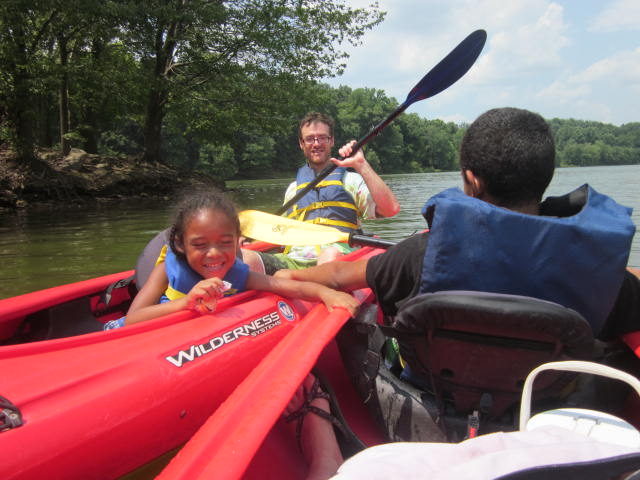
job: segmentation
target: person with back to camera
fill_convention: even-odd
[[[595,337],[604,340],[614,339],[625,333],[640,330],[640,271],[626,267],[635,227],[630,219],[631,211],[585,185],[566,195],[541,201],[555,169],[555,146],[550,128],[542,117],[525,109],[499,108],[484,113],[470,125],[461,142],[460,161],[464,192],[456,188],[445,190],[427,201],[422,211],[431,231],[411,236],[380,255],[339,265],[334,262],[302,270],[280,270],[276,277],[318,282],[336,289],[372,288],[385,318],[394,316],[405,301],[421,293],[449,290],[471,290],[529,296],[555,302],[578,311],[590,323]],[[332,445],[336,438],[329,422],[314,419],[302,433],[313,439],[314,445]],[[315,478],[321,478],[340,464],[341,456],[321,454],[332,449],[325,447],[307,451],[310,463],[323,465],[324,472]],[[328,405],[309,397],[310,387],[314,383],[310,375],[287,409],[294,412],[301,404],[314,402],[328,414]],[[344,157],[350,155],[350,144],[339,150]]]
[[[140,322],[188,308],[200,313],[212,312],[219,298],[252,289],[269,291],[289,297],[323,301],[330,310],[336,307],[343,307],[354,313],[359,303],[350,295],[321,285],[282,278],[276,278],[252,271],[237,256],[240,234],[239,221],[234,205],[222,194],[215,191],[203,191],[189,195],[180,203],[169,236],[169,245],[164,246],[159,258],[146,283],[134,299],[125,317],[104,324],[106,330]]]
[[[285,204],[320,172],[332,162],[339,166],[315,187],[308,192],[285,213],[290,218],[330,226],[346,232],[356,231],[360,226],[360,219],[368,219],[394,216],[399,212],[400,207],[395,195],[369,164],[361,152],[356,153],[353,157],[341,160],[330,157],[334,141],[333,133],[334,123],[332,117],[316,112],[310,112],[299,123],[299,144],[307,163],[299,169],[295,181],[290,184],[285,193],[284,202]],[[259,253],[243,250],[244,260],[252,265],[252,269],[272,274],[279,269],[291,268],[298,269],[334,260],[338,256],[353,250],[345,242],[319,246],[297,246],[282,254]],[[356,144],[353,140],[350,145]]]

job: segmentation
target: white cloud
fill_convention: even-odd
[[[474,119],[475,118],[468,118],[462,115],[458,114],[453,114],[455,115],[440,116],[439,118],[443,121],[448,123],[451,122],[458,125],[466,123],[467,124],[471,123]]]
[[[388,11],[387,20],[379,27],[368,33],[365,40],[366,48],[353,50],[348,70],[354,71],[367,63],[374,71],[376,64],[386,64],[384,78],[412,76],[417,79],[442,58],[469,33],[478,28],[485,28],[488,33],[487,44],[480,59],[462,81],[467,85],[504,83],[515,77],[523,77],[544,69],[559,67],[561,63],[561,50],[570,43],[566,33],[567,27],[563,18],[563,7],[548,0],[524,0],[506,3],[501,0],[486,0],[482,1],[458,0],[449,3],[450,7],[443,7],[441,2],[426,2],[417,8],[414,2],[381,1],[381,8]],[[415,15],[424,23],[423,28],[409,28],[416,22]],[[423,18],[418,12],[430,12],[430,18]],[[379,88],[393,87],[389,81]]]
[[[490,33],[486,52],[478,64],[473,76],[474,83],[497,83],[510,82],[515,78],[521,78],[562,66],[561,57],[562,49],[571,43],[566,34],[567,27],[563,18],[563,7],[555,3],[537,0],[526,2],[513,2],[510,11],[504,12],[496,19],[490,19],[487,29]]]
[[[590,24],[590,30],[597,32],[614,32],[624,30],[640,30],[640,2],[637,0],[618,0],[607,5]]]
[[[618,84],[625,85],[640,85],[640,46],[634,50],[619,52],[610,57],[599,61],[590,66],[583,72],[576,77],[586,82],[601,80],[606,80],[612,87]]]
[[[596,62],[579,72],[568,74],[558,79],[538,93],[537,97],[551,108],[572,113],[568,115],[556,114],[556,116],[569,116],[588,119],[597,119],[614,123],[623,123],[637,119],[638,111],[631,106],[637,103],[636,96],[640,91],[640,47],[634,50],[622,51]]]
[[[582,96],[591,95],[594,90],[593,85],[603,81],[608,88],[600,90],[605,96],[618,86],[640,88],[640,47],[632,51],[619,52],[610,57],[597,61],[582,71],[559,79],[540,92],[539,96],[552,98],[556,101],[571,100]]]
[[[402,102],[412,86],[467,35],[479,27],[487,30],[488,39],[480,58],[467,74],[454,85],[436,96],[412,106],[410,110],[426,117],[457,121],[470,121],[487,109],[499,106],[516,106],[537,111],[546,117],[581,118],[620,123],[639,120],[640,104],[640,55],[636,49],[640,42],[630,28],[640,28],[640,0],[619,0],[611,2],[563,0],[520,0],[512,2],[501,0],[380,0],[380,8],[388,12],[384,22],[365,34],[362,45],[352,50],[344,76],[331,80],[332,85],[348,85],[353,88],[366,87],[384,90],[387,95]],[[352,6],[367,6],[368,0],[349,1]]]

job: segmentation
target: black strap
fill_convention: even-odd
[[[104,305],[109,306],[111,299],[113,290],[129,286],[133,281],[136,275],[131,275],[131,276],[121,279],[115,282],[108,286],[106,290],[102,293],[101,297],[101,301]]]
[[[301,443],[302,428],[305,416],[309,413],[313,413],[328,421],[346,437],[346,432],[342,423],[334,416],[330,413],[315,406],[311,405],[312,401],[319,398],[326,399],[331,406],[331,399],[329,394],[322,390],[319,378],[316,376],[314,382],[310,390],[304,392],[305,396],[304,402],[299,409],[285,417],[286,422],[298,420],[296,427],[296,438],[300,449],[302,452],[302,441]]]

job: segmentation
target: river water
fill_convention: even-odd
[[[0,216],[0,270],[3,280],[0,284],[0,299],[40,289],[90,278],[133,268],[138,254],[150,239],[168,224],[171,207],[170,200],[141,202],[136,200],[78,208],[61,208],[5,213]],[[364,230],[378,234],[382,238],[397,241],[424,227],[425,223],[420,214],[421,207],[428,197],[444,189],[461,184],[459,172],[390,175],[384,177],[400,201],[402,211],[394,218],[364,222]],[[561,195],[587,182],[600,192],[608,194],[621,204],[634,208],[633,219],[636,226],[640,226],[640,165],[629,166],[564,168],[558,169],[546,194]],[[274,212],[279,206],[285,189],[290,178],[227,183],[239,208]],[[640,233],[635,236],[628,265],[640,266]]]

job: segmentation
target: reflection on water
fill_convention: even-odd
[[[172,204],[168,201],[125,201],[82,208],[42,210],[0,215],[0,266],[3,280],[0,284],[0,298],[133,268],[138,255],[149,239],[167,226]],[[364,229],[387,239],[398,241],[426,225],[419,211],[428,197],[446,188],[461,185],[458,171],[431,174],[406,174],[385,176],[386,180],[397,196],[402,206],[401,212],[393,218],[365,222]],[[600,192],[608,194],[620,203],[634,208],[633,222],[640,226],[640,165],[612,167],[591,167],[558,169],[548,190],[549,195],[560,195],[584,183],[589,183]],[[254,209],[273,212],[278,208],[289,178],[229,183],[231,194],[240,209]],[[640,235],[636,235],[629,263],[640,267]]]

